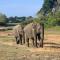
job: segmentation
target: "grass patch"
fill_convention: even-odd
[[[45,35],[46,33],[49,34],[60,34],[60,26],[54,26],[56,27],[45,28]]]
[[[15,40],[13,36],[0,36],[0,41],[7,42],[14,42]]]
[[[60,26],[55,26],[53,27],[48,28],[50,27],[46,28],[44,29],[46,30],[50,30],[55,31],[53,30],[60,31]]]

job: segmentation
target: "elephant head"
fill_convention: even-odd
[[[16,39],[16,43],[18,44],[21,43],[22,45],[22,39],[24,39],[24,34],[23,27],[20,25],[16,25],[13,29],[13,34]]]

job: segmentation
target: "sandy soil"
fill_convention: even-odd
[[[43,37],[45,37],[44,42],[44,48],[33,48],[33,47],[28,49],[29,51],[34,52],[46,51],[51,52],[59,52],[60,50],[60,35],[56,34],[57,35],[53,34],[47,34]],[[17,46],[15,42],[4,42],[0,41],[0,43],[11,46]],[[0,36],[8,36],[9,34],[9,36],[13,34],[10,32],[5,32],[1,31],[0,34]],[[19,46],[20,48],[20,45]]]

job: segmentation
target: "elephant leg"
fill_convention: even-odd
[[[32,38],[32,41],[34,47],[34,38]]]
[[[38,47],[37,45],[37,35],[35,36],[36,38],[34,38],[35,40],[35,46]]]
[[[20,44],[19,43],[18,37],[14,37],[16,38],[16,44]]]
[[[41,39],[40,46],[41,47],[43,48],[43,39]]]
[[[37,38],[40,42],[40,34],[38,32],[37,37]]]
[[[21,40],[23,40],[23,44],[25,44],[25,37],[23,35],[23,39]]]
[[[29,48],[29,38],[27,38],[27,45]]]
[[[40,36],[40,47],[44,48],[43,47],[43,42],[44,38]]]
[[[25,45],[25,32],[23,32],[23,42]]]
[[[20,43],[22,46],[22,35],[20,35]]]
[[[17,43],[17,37],[15,37],[16,41],[16,45]]]
[[[42,42],[42,41],[40,33],[37,34],[37,36],[39,41],[39,45],[41,48]]]
[[[41,37],[40,40],[39,46],[43,48],[43,39]]]

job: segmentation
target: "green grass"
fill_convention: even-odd
[[[55,30],[53,31],[57,30],[55,31],[60,31],[60,26],[56,26],[52,27],[47,27],[49,28],[45,27],[45,30]]]
[[[15,40],[13,36],[0,36],[0,41],[7,42],[14,42]]]
[[[60,34],[60,26],[54,26],[56,27],[45,28],[45,33],[50,34]]]

